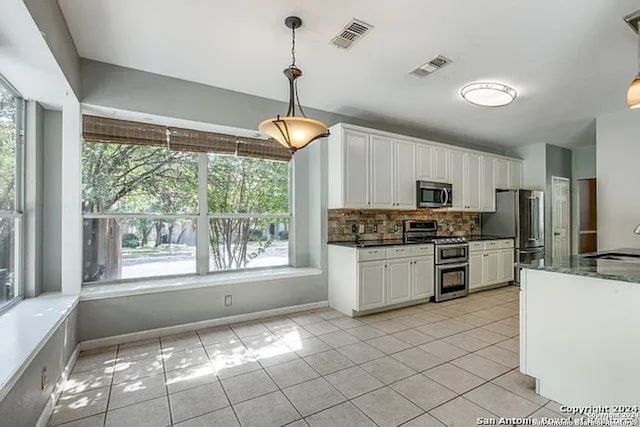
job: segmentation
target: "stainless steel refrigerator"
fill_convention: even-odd
[[[481,213],[481,234],[515,239],[515,251],[514,258],[516,262],[528,262],[539,259],[543,259],[545,254],[544,231],[544,192],[531,190],[496,190],[496,213]],[[520,270],[516,268],[514,276],[516,283],[520,282]]]

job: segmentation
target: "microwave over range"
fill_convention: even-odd
[[[417,208],[443,208],[452,207],[453,197],[451,184],[425,181],[417,181]]]

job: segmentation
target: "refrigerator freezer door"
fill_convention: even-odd
[[[544,193],[540,191],[521,190],[519,196],[519,204],[520,232],[518,238],[518,247],[522,249],[544,247]]]

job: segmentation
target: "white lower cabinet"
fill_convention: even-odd
[[[358,291],[358,297],[357,302],[359,310],[366,310],[381,307],[386,305],[386,260],[381,261],[376,261],[362,262],[358,263],[359,276]]]
[[[469,288],[470,290],[484,286],[484,279],[483,275],[484,269],[483,262],[484,264],[484,251],[478,252],[473,252],[469,254]]]
[[[410,259],[398,259],[398,260],[387,261],[387,281],[386,285],[387,289],[387,304],[393,304],[405,302],[411,300],[411,270],[413,266],[413,261]]]
[[[493,249],[508,246],[513,246],[513,241],[486,241],[478,247],[478,243],[474,243],[473,251],[469,255],[469,289],[472,290],[488,286],[509,282],[513,280],[513,272],[514,260],[513,249]]]
[[[504,249],[500,251],[500,263],[499,282],[505,282],[514,280],[514,253],[513,249]]]
[[[412,261],[412,299],[417,299],[428,298],[434,294],[434,257],[431,256],[415,258]]]

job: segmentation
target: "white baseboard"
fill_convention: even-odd
[[[73,368],[80,352],[80,344],[78,344],[74,350],[54,387],[54,389],[45,405],[42,412],[37,421],[36,427],[46,427],[52,415],[58,400],[64,388],[65,383]]]
[[[318,302],[286,307],[225,317],[160,328],[92,340],[81,342],[79,345],[81,350],[88,350],[102,347],[106,347],[141,340],[194,331],[200,329],[217,326],[260,319],[302,311],[329,307],[328,301]]]

